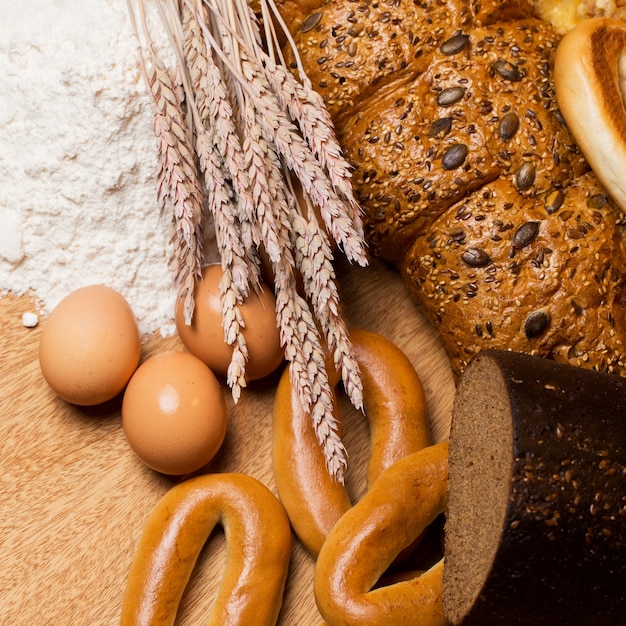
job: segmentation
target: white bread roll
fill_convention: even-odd
[[[569,128],[594,172],[622,211],[626,212],[626,127],[626,110],[623,97],[626,92],[626,22],[607,18],[593,18],[581,22],[564,36],[557,49],[554,74],[557,101]]]

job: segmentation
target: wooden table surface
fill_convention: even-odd
[[[34,309],[31,299],[3,296],[0,305],[0,625],[111,626],[118,622],[127,571],[144,523],[153,506],[175,481],[147,469],[127,446],[121,427],[119,400],[91,409],[75,408],[56,397],[42,378],[38,363],[38,342],[44,319],[36,329],[24,328],[21,314]],[[369,268],[338,267],[345,316],[350,326],[376,331],[397,343],[410,358],[424,383],[435,440],[447,437],[455,384],[445,356],[434,334],[410,299],[396,270],[374,261]],[[275,492],[271,461],[272,404],[277,375],[246,389],[239,403],[234,406],[227,392],[228,432],[225,444],[207,471],[239,471],[255,476]],[[224,536],[217,531],[207,542],[180,607],[177,624],[205,624],[224,561]],[[293,553],[279,624],[294,626],[315,626],[320,620],[312,594],[313,561],[294,538]],[[351,461],[346,483],[354,498],[361,497],[364,487],[362,464],[367,454],[368,424],[343,398],[341,405],[344,437]],[[166,349],[183,349],[176,336],[164,339],[157,335],[145,338],[142,358]]]

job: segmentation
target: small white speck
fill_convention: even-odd
[[[22,323],[24,327],[29,328],[33,328],[37,326],[39,322],[39,319],[36,313],[31,312],[27,312],[22,315]]]

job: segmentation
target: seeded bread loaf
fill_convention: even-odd
[[[626,413],[626,379],[557,363],[546,359],[513,352],[485,350],[472,360],[460,377],[453,412],[449,448],[449,496],[446,514],[443,598],[446,617],[452,625],[477,626],[551,625],[588,626],[592,624],[623,625],[626,606],[626,430],[623,426]]]
[[[486,348],[495,347],[548,356],[557,361],[580,366],[592,365],[602,371],[623,373],[624,345],[626,334],[626,309],[624,301],[624,278],[626,274],[626,221],[618,217],[602,187],[590,172],[561,189],[543,192],[535,197],[521,197],[511,179],[499,178],[483,187],[480,194],[473,194],[453,209],[437,217],[414,243],[404,262],[404,270],[409,288],[435,325],[446,328],[440,337],[456,371],[461,372],[471,356]]]
[[[531,16],[532,12],[532,1],[518,1],[423,2],[417,3],[412,0],[317,0],[309,0],[305,8],[298,0],[282,0],[279,4],[283,15],[290,26],[300,55],[315,89],[323,96],[331,115],[340,129],[362,110],[371,107],[371,96],[395,89],[396,82],[403,83],[426,70],[439,46],[454,34],[474,25]]]
[[[485,186],[500,177],[515,181],[520,200],[566,184],[588,167],[559,116],[549,71],[557,43],[555,32],[536,20],[519,20],[494,27],[475,27],[465,34],[454,31],[433,52],[427,69],[409,81],[378,97],[374,105],[360,111],[342,131],[342,143],[353,162],[359,164],[353,178],[367,212],[369,240],[376,254],[401,265],[411,243],[422,234],[434,218],[473,195],[481,195]]]
[[[623,346],[626,336],[621,310],[625,277],[622,215],[590,170],[560,113],[555,96],[553,67],[560,36],[551,24],[532,16],[532,2],[372,0],[326,0],[298,15],[295,1],[282,0],[301,58],[314,86],[324,97],[335,122],[339,139],[354,169],[353,180],[357,197],[365,211],[366,233],[372,254],[396,264],[420,306],[439,331],[456,373],[460,373],[470,357],[482,348],[510,348],[604,371],[623,373]]]

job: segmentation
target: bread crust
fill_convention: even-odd
[[[365,211],[367,239],[375,255],[399,263],[410,244],[436,216],[498,177],[514,176],[527,161],[536,170],[523,195],[538,193],[554,185],[565,184],[588,168],[560,115],[550,78],[559,36],[547,23],[531,18],[484,25],[464,3],[435,3],[428,12],[413,5],[399,18],[380,21],[388,6],[381,4],[356,20],[351,3],[333,2],[319,10],[319,24],[312,30],[294,36],[311,80],[323,96],[336,124],[339,140],[355,170],[353,176],[356,195]],[[348,33],[341,43],[332,45],[333,33]],[[362,28],[374,29],[375,36],[364,36]]]
[[[506,349],[548,357],[557,361],[624,375],[624,337],[626,333],[624,294],[626,283],[626,233],[624,220],[617,220],[616,211],[605,191],[592,174],[588,173],[563,189],[555,188],[536,197],[521,199],[510,181],[500,178],[484,188],[482,194],[473,196],[455,210],[441,216],[416,240],[405,260],[403,271],[407,286],[433,324],[440,329],[440,337],[456,373],[460,373],[473,355],[486,348]]]
[[[583,20],[596,17],[607,17],[618,19],[626,19],[626,2],[622,0],[535,0],[534,5],[538,17],[551,22],[563,35]]]
[[[297,2],[285,0],[279,6],[294,36],[295,43],[314,87],[323,97],[336,124],[341,127],[357,114],[362,103],[394,83],[410,80],[428,67],[433,55],[442,43],[459,32],[465,32],[472,26],[482,26],[505,20],[520,19],[532,16],[532,3],[527,0],[451,2],[432,1],[416,3],[411,0],[394,0],[383,2],[364,0],[358,4],[341,0],[309,2],[303,7],[294,6]],[[293,60],[293,55],[287,54],[288,63]]]
[[[449,497],[446,515],[444,593],[445,612],[451,624],[505,626],[536,624],[566,624],[570,626],[623,623],[626,606],[626,537],[624,533],[626,480],[626,383],[625,379],[515,352],[485,350],[472,360],[460,378],[453,411],[449,451]]]
[[[400,262],[412,242],[424,233],[429,224],[445,211],[451,210],[466,198],[481,192],[485,185],[498,178],[519,179],[518,190],[520,199],[543,193],[552,187],[565,185],[589,168],[560,116],[550,75],[558,40],[555,32],[535,19],[505,23],[497,27],[475,27],[468,32],[466,46],[454,54],[434,52],[426,70],[404,83],[395,83],[366,104],[340,131],[341,142],[350,160],[357,164],[353,177],[358,199],[365,206],[367,236],[375,254],[395,263]]]

